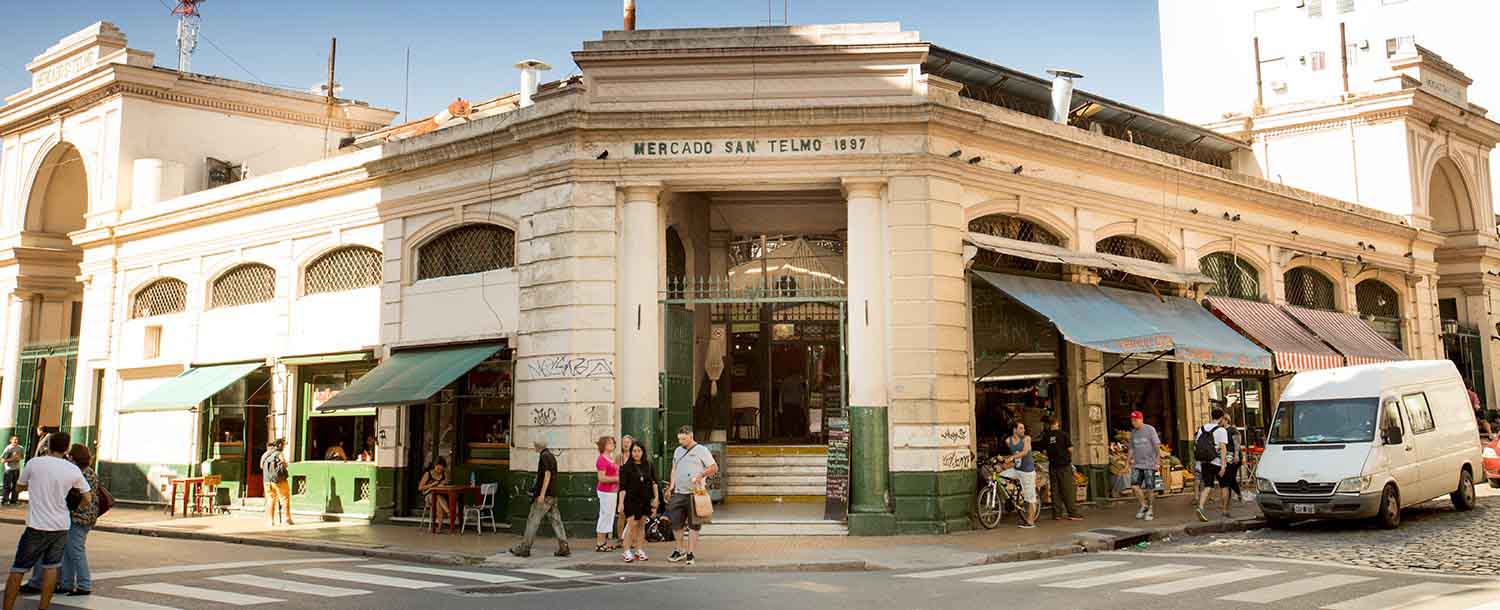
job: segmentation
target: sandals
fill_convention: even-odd
[[[596,545],[596,552],[602,553],[607,552],[611,552],[619,549],[617,547],[608,543],[604,543],[602,544]]]

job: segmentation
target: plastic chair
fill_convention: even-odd
[[[205,475],[200,488],[196,494],[193,510],[195,514],[215,514],[215,510],[218,505],[218,489],[223,479],[222,475]]]
[[[465,506],[460,534],[465,531],[471,515],[475,517],[476,527],[476,532],[482,536],[482,523],[486,517],[491,521],[493,531],[498,533],[498,522],[494,512],[496,495],[498,490],[498,483],[487,483],[480,486],[481,501],[477,506]]]

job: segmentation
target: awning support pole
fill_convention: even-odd
[[[1010,361],[1016,357],[1021,352],[1012,352],[1005,357],[1000,363],[993,367],[983,375],[975,379],[974,382],[977,383],[994,373],[1006,365]]]
[[[1090,380],[1080,386],[1081,387],[1085,388],[1091,385],[1125,362],[1127,358],[1122,356],[1118,361]],[[1162,355],[1166,354],[1162,351]],[[1156,358],[1160,358],[1159,354]]]
[[[1120,377],[1122,378],[1127,377],[1153,363],[1166,355],[1166,350],[1157,354],[1156,356],[1125,373]]]
[[[1225,378],[1231,376],[1232,371],[1227,371],[1212,375],[1204,382],[1190,389],[1190,392],[1198,390],[1214,382]]]

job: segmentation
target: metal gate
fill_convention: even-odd
[[[1475,329],[1465,327],[1452,320],[1444,320],[1441,334],[1446,357],[1454,363],[1464,380],[1469,384],[1469,388],[1477,394],[1480,405],[1487,405],[1485,382],[1485,371],[1482,359],[1482,338]]]
[[[20,439],[26,455],[32,455],[35,449],[32,442],[39,440],[35,435],[37,414],[47,374],[63,374],[63,385],[60,407],[59,430],[71,433],[74,392],[77,364],[78,342],[74,340],[64,343],[28,346],[21,351],[17,388],[15,433]],[[65,358],[62,371],[46,371],[46,359],[59,357]]]

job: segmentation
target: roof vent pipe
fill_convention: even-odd
[[[623,15],[623,28],[626,32],[635,30],[636,12],[636,4],[635,0],[624,0]]]
[[[1049,69],[1045,71],[1054,77],[1051,89],[1051,118],[1054,122],[1067,125],[1071,108],[1071,100],[1074,87],[1073,79],[1082,78],[1082,74],[1066,69]]]
[[[538,89],[540,71],[550,71],[552,67],[536,59],[526,59],[514,65],[520,72],[520,94],[519,108],[525,108],[533,105],[533,98]]]

